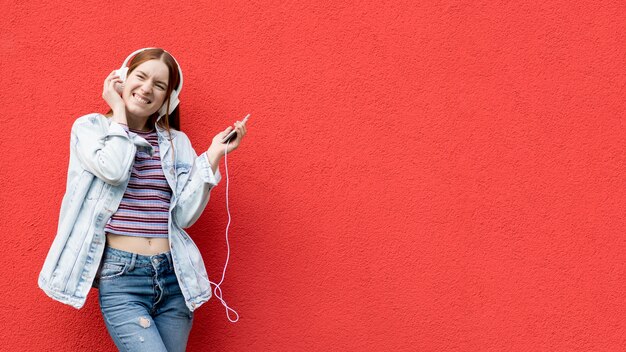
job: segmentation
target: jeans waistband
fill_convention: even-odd
[[[103,255],[103,259],[109,259],[129,263],[131,270],[135,267],[144,267],[146,266],[150,267],[162,264],[167,264],[169,268],[173,268],[173,263],[170,251],[165,252],[154,255],[143,255],[118,249],[106,246]]]

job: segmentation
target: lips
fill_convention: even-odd
[[[137,102],[141,104],[146,105],[151,103],[151,101],[145,97],[139,94],[135,93],[133,93],[133,97]]]

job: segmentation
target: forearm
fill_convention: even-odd
[[[173,214],[177,224],[183,228],[191,226],[200,216],[209,201],[211,189],[218,184],[221,179],[221,175],[219,172],[220,153],[210,149],[195,159],[194,165],[182,190]]]
[[[136,148],[120,123],[112,121],[107,125],[100,114],[88,114],[77,119],[72,126],[71,135],[71,149],[77,156],[83,168],[108,183],[115,185],[124,182],[129,175],[129,171],[133,161]]]
[[[212,170],[214,174],[218,171],[219,164],[221,160],[224,155],[224,152],[209,148],[207,151],[207,156]]]

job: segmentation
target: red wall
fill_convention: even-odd
[[[252,114],[244,144],[230,157],[231,256],[223,288],[225,300],[242,316],[237,324],[229,323],[220,302],[214,298],[197,311],[188,351],[622,351],[626,349],[625,266],[624,96],[626,84],[626,7],[623,2],[496,2],[490,1],[444,2],[242,2],[234,3],[161,1],[116,3],[89,0],[45,2],[4,1],[0,18],[0,76],[3,137],[0,141],[1,175],[0,319],[3,351],[89,351],[114,349],[99,312],[96,289],[91,291],[85,308],[78,310],[49,299],[37,286],[37,277],[55,233],[67,170],[70,125],[79,115],[108,109],[101,97],[103,80],[132,50],[157,45],[175,54],[186,76],[181,99],[182,126],[200,153],[205,150],[216,133],[248,112]],[[225,180],[214,190],[207,210],[189,232],[202,250],[212,280],[218,282],[225,259]]]

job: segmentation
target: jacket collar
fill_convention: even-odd
[[[166,115],[161,115],[163,116],[159,116],[155,122],[155,128],[160,137],[165,139],[168,140],[169,140],[169,136],[166,129],[161,128],[158,124],[159,120]],[[176,138],[177,134],[174,130],[170,129],[172,139]]]

